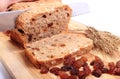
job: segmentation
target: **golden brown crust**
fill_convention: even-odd
[[[40,68],[41,66],[38,62],[36,57],[32,55],[33,54],[28,52],[30,51],[26,50],[25,51],[26,58],[27,56],[29,59],[36,68]]]
[[[23,45],[27,43],[27,42],[26,38],[27,40],[27,36],[23,34],[22,34],[16,29],[13,30],[11,30],[10,36],[11,40],[15,41],[16,42],[22,46],[23,47],[25,46]]]

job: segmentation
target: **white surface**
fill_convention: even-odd
[[[119,27],[120,25],[120,21],[119,23],[120,19],[120,1],[118,0],[63,0],[64,3],[73,3],[80,2],[84,2],[88,3],[88,4],[90,8],[90,13],[85,14],[75,17],[71,18],[79,22],[87,25],[92,26],[100,30],[105,30],[113,33],[117,35],[120,35]],[[8,75],[6,73],[1,64],[0,65],[0,79],[9,79]]]

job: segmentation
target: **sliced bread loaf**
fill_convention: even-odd
[[[34,42],[30,44],[27,44],[25,48],[26,48],[26,55],[34,65],[38,68],[42,67],[40,66],[45,66],[49,67],[60,64],[62,62],[63,62],[65,56],[70,55],[70,54],[74,56],[79,56],[88,52],[92,49],[93,45],[93,41],[91,39],[87,38],[82,34],[78,34],[64,33],[60,33],[62,34],[55,35],[49,38],[45,38],[39,41]]]
[[[64,5],[60,3],[51,3],[47,4],[41,3],[40,5],[36,5],[34,2],[34,5],[30,5],[33,6],[35,5],[35,7],[32,7],[31,10],[25,12],[19,15],[16,21],[16,29],[13,29],[11,32],[11,39],[17,42],[23,46],[28,43],[36,41],[46,37],[49,37],[53,35],[58,34],[62,32],[67,32],[68,28],[68,24],[71,16],[71,10],[69,6],[68,5]]]

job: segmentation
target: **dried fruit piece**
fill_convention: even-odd
[[[85,79],[86,76],[84,74],[86,73],[83,71],[79,71],[78,76],[79,79]]]
[[[65,57],[64,60],[63,64],[69,66],[73,65],[73,64],[75,61],[75,57],[71,56],[73,55],[69,55]]]
[[[86,64],[87,60],[87,58],[85,57],[81,57],[81,58],[76,60],[73,65],[74,67],[79,69],[79,68],[84,66]]]
[[[41,69],[40,73],[42,74],[46,74],[49,70],[49,68],[44,66],[42,66]]]
[[[102,69],[104,66],[104,64],[102,60],[97,56],[95,56],[95,58],[93,66],[94,70],[98,69]]]
[[[96,76],[94,77],[99,77],[103,74],[102,73],[100,69],[97,69],[92,71],[92,75]]]
[[[66,66],[67,65],[61,67],[62,72],[63,71],[71,71],[69,70],[73,69],[73,67],[68,65]]]
[[[59,71],[58,74],[60,77],[60,79],[69,79],[69,75],[63,71]]]
[[[119,68],[120,68],[120,60],[116,62],[116,67]]]
[[[50,69],[50,72],[56,75],[58,75],[58,73],[60,70],[60,68],[56,67],[54,67]]]
[[[108,71],[108,68],[103,68],[101,69],[102,73],[108,73],[109,69]]]
[[[73,75],[78,75],[79,71],[79,69],[73,67],[70,71],[70,74]]]
[[[91,70],[89,66],[87,65],[83,67],[84,72],[85,74],[83,75],[88,76],[91,72]]]
[[[109,74],[113,74],[113,72],[115,68],[115,66],[114,62],[110,62],[108,63],[109,69]]]
[[[116,75],[120,76],[120,68],[115,68],[113,72],[114,75]]]
[[[74,75],[71,75],[71,77],[70,75],[68,79],[76,79],[78,78]]]

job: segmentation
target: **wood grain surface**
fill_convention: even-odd
[[[26,57],[24,54],[24,49],[18,45],[11,41],[9,37],[2,33],[0,33],[0,58],[2,62],[8,71],[10,75],[11,75],[13,79],[58,79],[60,78],[50,73],[46,74],[40,74],[40,70],[35,68],[31,63]],[[105,63],[112,61],[117,62],[115,61],[120,60],[120,54],[118,53],[115,54],[117,55],[110,55],[106,54],[103,52],[96,50],[98,49],[93,49],[91,52],[85,55],[83,55],[87,57],[89,61],[93,60],[95,55],[100,57],[104,62]],[[86,29],[86,26],[83,24],[72,21],[70,21],[69,25],[69,29],[72,30],[73,30],[77,29],[82,30]],[[89,75],[89,76],[85,78],[87,79],[120,79],[120,76],[116,76],[107,74],[103,74],[100,78],[97,78],[91,75]]]

